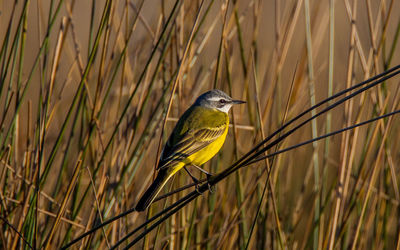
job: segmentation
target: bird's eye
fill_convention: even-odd
[[[218,101],[222,104],[225,104],[226,102],[226,100],[222,99],[221,99]]]

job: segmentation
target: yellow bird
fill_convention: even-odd
[[[221,148],[224,143],[228,131],[229,119],[228,112],[233,105],[245,103],[244,101],[234,100],[221,90],[211,90],[199,96],[194,103],[180,118],[170,136],[161,154],[160,160],[157,167],[158,171],[157,176],[155,180],[142,196],[135,208],[138,211],[144,211],[150,205],[167,182],[176,172],[184,168],[196,183],[197,181],[186,168],[187,165],[192,165],[208,175],[207,172],[199,167],[212,158]]]

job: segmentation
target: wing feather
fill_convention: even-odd
[[[187,131],[175,144],[176,145],[171,146],[170,139],[168,142],[163,151],[158,167],[158,169],[166,168],[172,165],[177,162],[179,162],[191,155],[195,153],[204,148],[213,142],[225,132],[226,125],[213,128],[202,128],[194,131],[192,130]]]

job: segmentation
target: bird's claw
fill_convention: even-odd
[[[199,189],[199,184],[196,184],[195,186],[195,190],[198,194],[202,195],[203,194]]]
[[[196,178],[192,176],[193,181],[195,186],[195,189],[197,193],[202,194],[202,191],[201,193],[199,189],[200,187],[200,181]]]
[[[209,180],[212,176],[212,174],[207,174],[207,182],[208,188],[210,192],[210,193],[214,193],[215,189],[215,186],[212,186],[209,181]]]

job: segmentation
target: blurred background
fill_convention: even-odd
[[[234,98],[247,101],[246,105],[234,107],[230,114],[232,124],[224,146],[217,156],[202,167],[216,174],[229,166],[284,123],[314,104],[336,93],[399,64],[400,1],[391,0],[286,0],[229,1],[225,0],[184,1],[142,0],[98,1],[53,0],[27,1],[0,1],[0,186],[1,246],[7,249],[34,247],[59,248],[99,223],[133,207],[153,179],[159,154],[177,120],[201,93],[215,88],[223,90]],[[224,248],[279,249],[393,249],[400,246],[399,208],[400,124],[396,115],[299,148],[241,169],[217,185],[214,193],[207,192],[182,209],[137,244],[133,248],[206,249]],[[399,77],[394,77],[355,97],[297,130],[269,153],[399,109]],[[133,213],[114,222],[76,244],[72,248],[103,248],[112,246],[151,216],[189,192],[192,188],[155,203],[147,213]],[[183,170],[168,182],[166,191],[192,183]],[[267,171],[271,166],[272,172],[269,181]],[[205,177],[192,170],[199,179]]]

